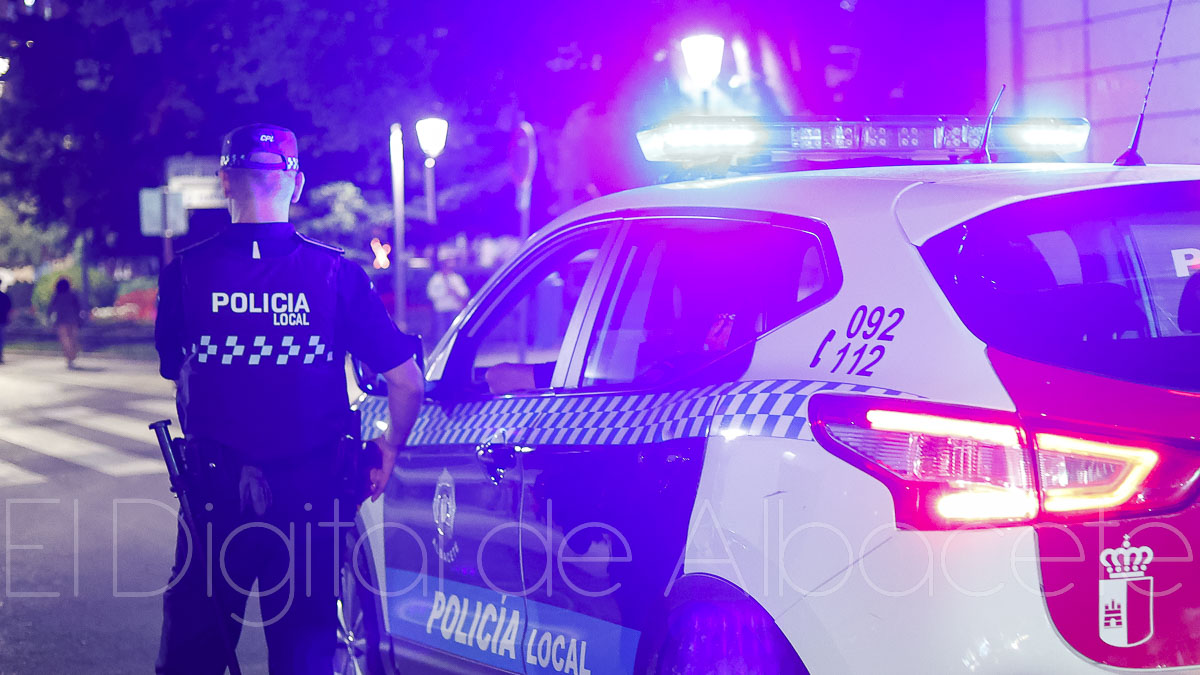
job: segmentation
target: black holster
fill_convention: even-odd
[[[382,467],[382,452],[373,441],[361,441],[359,432],[358,413],[352,415],[353,420],[352,429],[346,433],[340,441],[338,447],[336,461],[339,488],[338,492],[340,500],[356,509],[372,493],[370,469]]]
[[[195,437],[182,441],[183,470],[188,489],[192,492],[193,503],[202,506],[207,503],[212,503],[218,508],[227,507],[233,514],[239,511],[238,485],[242,463],[231,449],[219,443]]]

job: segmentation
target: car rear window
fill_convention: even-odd
[[[996,209],[935,236],[920,249],[945,294],[968,328],[989,345],[1018,356],[1133,382],[1200,392],[1200,243],[1200,182],[1180,182],[1098,189],[1030,200]]]

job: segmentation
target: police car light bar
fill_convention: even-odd
[[[916,117],[888,116],[860,120],[788,118],[780,121],[745,117],[699,117],[674,120],[636,134],[643,153],[649,161],[698,163],[766,158],[772,161],[890,156],[917,159],[942,159],[962,157],[979,150],[986,125],[986,117],[920,116]],[[988,150],[1055,155],[1082,151],[1090,133],[1090,123],[1084,118],[994,118],[989,139]]]

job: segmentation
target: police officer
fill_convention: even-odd
[[[380,443],[383,465],[370,471],[370,499],[379,499],[391,473],[397,449],[412,428],[422,396],[423,379],[414,357],[420,343],[396,329],[360,267],[344,260],[339,249],[305,238],[288,223],[289,205],[298,201],[304,183],[294,133],[277,125],[255,124],[234,129],[224,137],[219,175],[233,223],[218,236],[183,251],[161,273],[155,338],[163,377],[177,381],[177,405],[187,442],[187,462],[206,489],[191,501],[205,510],[195,518],[205,540],[198,542],[181,526],[171,587],[166,591],[158,673],[223,673],[228,658],[221,642],[236,645],[249,592],[256,581],[272,673],[330,673],[335,646],[338,537],[346,536],[347,526],[337,518],[336,448],[348,425],[348,402],[343,360],[349,351],[387,379],[392,424]],[[219,620],[208,593],[213,593],[224,616]]]

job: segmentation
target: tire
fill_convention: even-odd
[[[662,628],[653,654],[649,655],[646,675],[809,675],[807,670],[768,613],[752,601],[706,600],[693,600],[673,610]]]
[[[353,560],[346,559],[340,571],[339,597],[337,603],[338,616],[337,639],[333,673],[337,675],[382,675],[388,672],[384,669],[380,643],[380,633],[377,614],[372,604],[378,599],[362,583],[362,579],[369,579],[364,565],[355,565]]]

